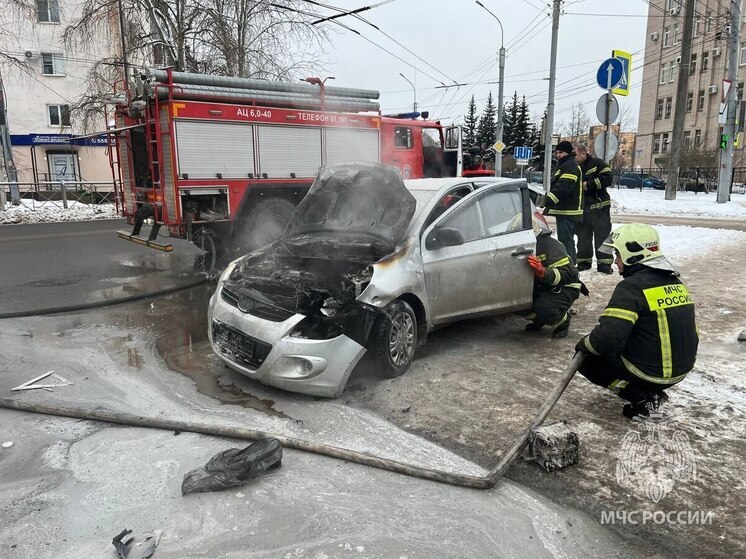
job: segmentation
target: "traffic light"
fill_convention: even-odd
[[[727,134],[721,134],[720,143],[720,148],[723,149],[727,149],[728,145],[728,140],[729,138]]]

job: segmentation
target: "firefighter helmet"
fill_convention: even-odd
[[[660,247],[660,238],[656,229],[649,225],[641,223],[624,224],[611,233],[599,248],[599,252],[613,255],[614,251],[618,252],[622,261],[625,266],[631,266],[637,264],[641,264],[654,269],[676,272],[675,268],[662,253]]]
[[[533,231],[537,237],[544,234],[551,234],[552,230],[543,219],[543,216],[539,217],[535,212],[532,216],[531,223]],[[519,212],[511,221],[508,227],[508,231],[517,231],[523,229],[523,214]]]

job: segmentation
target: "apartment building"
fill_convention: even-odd
[[[117,43],[111,40],[111,34],[97,45],[94,52],[66,47],[63,40],[63,33],[67,24],[76,20],[81,12],[84,0],[31,0],[28,10],[14,10],[9,7],[0,13],[0,23],[3,27],[3,53],[14,58],[18,62],[4,62],[0,68],[0,85],[2,85],[3,141],[11,149],[5,149],[4,170],[15,168],[18,181],[24,183],[51,181],[80,182],[111,181],[111,172],[105,138],[90,138],[70,142],[70,137],[84,133],[71,114],[71,107],[87,92],[86,77],[95,60],[109,56]],[[97,129],[103,130],[107,126],[102,118]]]
[[[635,165],[644,168],[666,167],[673,133],[673,112],[681,53],[683,26],[683,0],[651,0],[649,4],[647,32],[635,157]],[[727,63],[727,26],[729,22],[729,3],[718,0],[696,0],[692,40],[692,50],[688,68],[688,85],[684,131],[684,146],[689,157],[717,163],[720,134],[718,119],[720,104],[722,100],[722,81],[726,77]],[[742,29],[739,53],[739,100],[746,74],[746,38]],[[736,151],[735,164],[744,160],[743,139]]]

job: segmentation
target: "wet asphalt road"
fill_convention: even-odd
[[[194,270],[195,249],[184,242],[176,240],[174,253],[163,253],[119,239],[116,235],[116,230],[129,228],[122,219],[81,222],[0,226],[0,313],[37,310],[52,307],[75,305],[132,296],[160,289],[192,283],[197,277]]]

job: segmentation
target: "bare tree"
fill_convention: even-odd
[[[616,124],[619,128],[621,132],[636,132],[637,126],[637,119],[630,105],[626,105],[620,109]]]
[[[171,67],[178,71],[188,71],[245,77],[276,79],[293,79],[318,70],[327,40],[325,28],[312,25],[317,16],[305,3],[298,0],[138,0],[122,0],[126,52],[122,52],[120,31],[117,23],[112,31],[112,22],[118,22],[118,0],[86,0],[79,18],[67,26],[64,35],[66,45],[71,49],[96,45],[105,37],[115,46],[115,52],[93,64],[87,74],[88,92],[71,109],[79,122],[88,128],[89,123],[101,120],[105,100],[124,77],[122,70],[125,59],[133,67],[148,65]],[[304,10],[294,9],[301,4]]]
[[[582,103],[579,103],[571,107],[571,113],[569,121],[561,123],[558,128],[563,135],[572,138],[573,143],[587,144],[589,132],[592,121],[590,117],[587,113]]]

